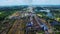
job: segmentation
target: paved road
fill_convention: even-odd
[[[44,29],[44,30],[46,34],[50,33],[51,34],[53,33],[53,31],[51,27],[50,23],[47,23],[46,20],[38,17],[35,18],[40,22],[40,26],[45,28]],[[46,30],[47,30],[47,31],[46,32]]]
[[[8,32],[8,34],[24,34],[24,31],[20,31],[21,28],[24,28],[24,24],[23,23],[25,23],[27,21],[23,19],[16,19],[16,20],[13,25],[9,32]],[[33,16],[32,15],[30,15],[31,16],[30,19],[29,18],[27,22],[30,21],[35,26],[35,29],[37,25],[38,27],[44,27],[44,30],[49,28],[47,27],[48,25],[45,22],[41,21],[41,19],[39,18],[36,15],[34,15],[34,18],[32,18]],[[14,14],[14,16],[17,15],[17,16],[21,16],[19,15],[21,13],[17,12],[17,14]],[[42,24],[44,25],[42,26]],[[22,24],[23,24],[23,25]],[[50,31],[50,30],[49,31]],[[46,32],[46,31],[45,31]],[[48,32],[47,32],[48,33]]]
[[[22,24],[23,23],[24,23],[23,19],[19,19],[21,18],[17,19],[16,20],[13,25],[9,32],[7,33],[10,34],[24,34],[24,31],[20,31],[20,29],[24,27]],[[17,17],[21,16],[19,14],[21,13],[17,12],[12,15],[13,16],[19,16]]]

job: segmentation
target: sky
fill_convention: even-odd
[[[0,0],[0,6],[9,6],[20,5],[31,5],[29,4],[34,5],[60,5],[60,0]]]

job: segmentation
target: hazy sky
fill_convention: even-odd
[[[60,0],[0,0],[0,6],[8,6],[19,5],[29,5],[30,2],[32,5],[60,5]]]

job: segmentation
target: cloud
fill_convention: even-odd
[[[28,4],[37,5],[60,5],[60,0],[0,0],[0,6],[5,6],[9,5],[7,6],[18,5],[30,5]]]
[[[33,0],[33,4],[40,5],[60,5],[60,0]]]
[[[23,1],[25,0],[5,0],[7,1],[3,1],[1,2],[0,0],[0,6],[4,6],[9,5],[7,6],[14,5],[22,5],[29,4]]]

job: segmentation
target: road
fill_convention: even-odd
[[[19,30],[25,26],[21,24],[25,23],[24,22],[23,19],[19,19],[21,18],[18,19],[17,17],[12,27],[8,33],[9,34],[24,34],[24,31],[21,31]],[[12,15],[13,16],[18,16],[19,18],[19,14],[21,13],[17,12]]]
[[[6,34],[10,28],[13,24],[14,19],[4,19],[5,20],[1,23],[5,25],[5,27],[0,34]],[[9,16],[7,17],[9,18],[12,16],[16,16],[14,15],[18,12],[13,13],[11,16]],[[7,24],[4,24],[5,23]],[[12,23],[12,24],[11,25],[11,23]]]
[[[25,19],[21,19],[20,16],[19,18],[20,14],[21,13],[17,12],[13,15],[11,16],[18,16],[18,19],[17,17],[16,20],[13,25],[9,32],[7,33],[10,34],[24,34],[25,31],[24,30],[20,30],[25,27],[27,26],[24,26],[24,23],[27,22],[29,23],[29,21],[32,22],[30,23],[34,25],[34,29],[39,30],[35,28],[40,28],[44,27],[44,30],[46,34],[51,33],[47,31],[45,31],[46,29],[50,31],[48,28],[51,26],[46,23],[48,22],[44,22],[43,19],[38,18],[36,15],[35,13],[35,15],[31,14],[30,15],[30,19],[28,17],[28,21]],[[34,15],[34,19],[33,17]],[[43,27],[42,25],[43,23]],[[36,33],[36,32],[35,31],[35,33]],[[29,34],[30,34],[30,33],[29,32]],[[32,34],[32,33],[31,32],[31,34]]]

